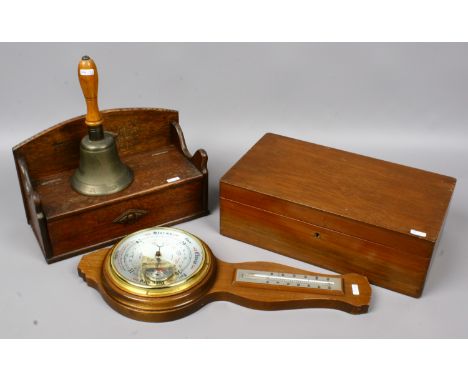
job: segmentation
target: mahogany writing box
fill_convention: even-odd
[[[269,133],[261,138],[220,180],[220,229],[222,234],[260,247],[341,273],[355,272],[367,276],[371,283],[415,297],[421,295],[432,255],[441,231],[456,181],[454,178]]]

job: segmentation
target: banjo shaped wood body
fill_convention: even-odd
[[[203,279],[186,291],[168,296],[143,296],[131,293],[122,289],[114,281],[105,265],[106,259],[112,252],[112,248],[104,248],[84,256],[79,263],[78,270],[80,276],[86,281],[88,285],[96,289],[113,309],[122,314],[133,319],[150,322],[160,322],[174,320],[185,316],[199,309],[203,306],[213,301],[229,301],[248,308],[264,310],[273,310],[307,308],[332,308],[355,314],[367,313],[371,296],[371,289],[366,277],[356,274],[348,274],[341,276],[319,274],[279,264],[264,262],[226,263],[216,258],[206,244],[202,242],[208,258],[208,268]],[[299,274],[304,277],[327,277],[340,278],[342,289],[338,291],[320,291],[290,286],[258,284],[243,281],[239,281],[236,275],[239,270],[250,270],[260,272],[274,272],[282,274]]]

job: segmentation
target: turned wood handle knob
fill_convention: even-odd
[[[97,68],[93,60],[87,56],[83,56],[78,66],[78,75],[81,87],[86,101],[87,111],[85,122],[90,127],[101,125],[103,121],[100,111],[99,111],[97,99],[98,93],[98,75]]]

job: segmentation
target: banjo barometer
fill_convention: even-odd
[[[179,229],[162,227],[155,227],[138,231],[125,237],[113,247],[99,250],[85,256],[81,259],[78,269],[79,273],[88,284],[98,290],[111,307],[122,314],[134,319],[152,322],[168,321],[180,318],[193,312],[210,302],[219,300],[232,302],[249,308],[271,310],[320,307],[337,309],[355,314],[367,312],[371,295],[371,289],[366,277],[357,274],[335,275],[318,274],[278,264],[265,262],[227,263],[216,258],[206,243],[188,232]]]

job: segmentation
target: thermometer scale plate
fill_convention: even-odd
[[[304,274],[273,272],[255,270],[238,269],[236,272],[236,282],[243,282],[267,285],[273,285],[287,287],[297,287],[307,289],[313,289],[315,293],[319,290],[341,292],[342,290],[342,279],[338,277],[333,277],[315,276]]]

